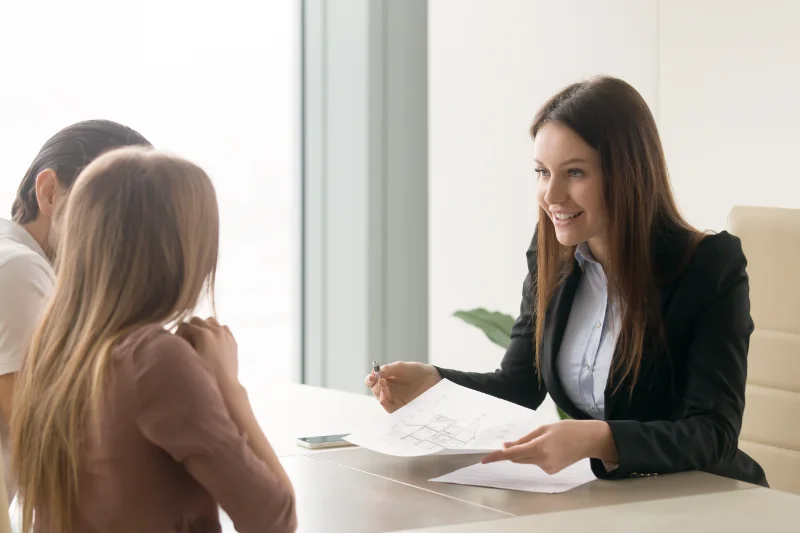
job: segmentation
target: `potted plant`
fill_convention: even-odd
[[[510,343],[512,327],[515,321],[515,317],[496,311],[489,311],[483,308],[477,308],[470,310],[455,311],[454,316],[473,326],[481,330],[491,341],[505,349],[507,349]],[[562,420],[571,418],[556,405],[559,416]]]

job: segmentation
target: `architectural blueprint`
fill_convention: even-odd
[[[536,412],[488,395],[443,380],[405,406],[384,418],[373,421],[367,426],[345,438],[354,444],[382,453],[399,456],[416,456],[438,454],[477,453],[501,448],[503,442],[516,439],[536,429],[543,421]]]

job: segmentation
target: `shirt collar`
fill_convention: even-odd
[[[15,240],[16,240],[25,245],[37,253],[49,263],[50,261],[47,255],[39,244],[25,228],[15,222],[0,218],[0,236],[8,236]]]
[[[590,248],[586,242],[581,242],[576,248],[575,252],[575,256],[580,266],[583,266],[587,261],[591,263],[598,264],[591,252]]]

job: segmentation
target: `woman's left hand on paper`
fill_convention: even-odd
[[[558,422],[543,425],[527,435],[513,442],[505,443],[503,449],[489,454],[482,459],[483,464],[506,460],[522,464],[535,464],[547,473],[552,475],[577,462],[588,457],[597,457],[598,459],[613,460],[616,453],[615,447],[610,452],[609,443],[614,447],[609,425],[602,421],[563,420]]]

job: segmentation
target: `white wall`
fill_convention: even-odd
[[[457,309],[485,307],[516,315],[526,270],[525,254],[535,226],[535,183],[529,127],[538,105],[561,87],[580,78],[600,73],[624,77],[639,89],[651,105],[657,106],[657,4],[655,0],[574,1],[470,0],[468,9],[462,0],[430,0],[429,5],[429,261],[430,362],[438,365],[485,372],[496,368],[504,352],[476,330],[451,317]]]
[[[660,2],[660,126],[675,191],[680,205],[691,222],[704,229],[724,230],[729,209],[736,204],[800,208],[800,168],[796,155],[800,147],[800,33],[796,30],[800,17],[800,3],[795,0],[769,0],[742,3],[723,0],[671,0]]]
[[[776,0],[738,5],[724,0],[470,0],[468,10],[461,0],[431,0],[429,4],[429,87],[430,361],[438,365],[473,370],[495,369],[503,353],[479,332],[451,317],[454,310],[482,306],[516,314],[526,268],[524,255],[534,227],[535,208],[532,145],[526,131],[538,106],[563,85],[599,73],[614,75],[631,82],[644,95],[660,124],[677,198],[690,221],[703,228],[724,229],[726,212],[736,203],[800,207],[800,172],[792,156],[800,145],[800,61],[800,35],[789,26],[800,17],[800,2]]]

